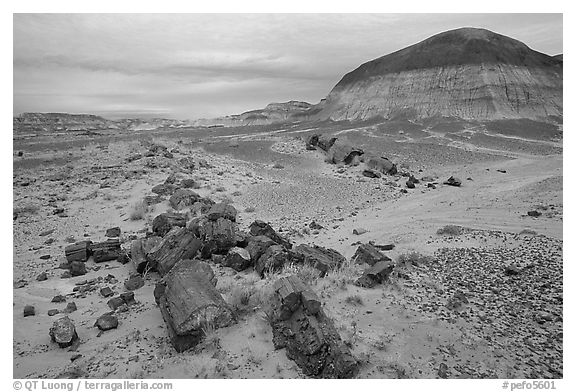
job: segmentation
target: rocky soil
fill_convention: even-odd
[[[562,155],[530,155],[510,159],[505,151],[493,156],[481,152],[462,163],[449,155],[417,155],[406,146],[393,160],[411,162],[397,174],[371,178],[362,175],[364,165],[328,165],[321,151],[308,151],[300,134],[194,140],[178,137],[119,141],[108,144],[71,145],[65,152],[39,151],[38,156],[61,156],[49,165],[17,166],[13,174],[14,243],[13,256],[13,372],[15,378],[299,378],[305,375],[283,349],[274,349],[273,332],[264,310],[273,285],[281,277],[296,274],[319,296],[324,311],[359,364],[359,378],[559,378],[563,377],[562,196]],[[131,263],[86,261],[86,275],[68,277],[60,265],[66,260],[64,247],[81,240],[105,241],[107,229],[119,226],[121,247],[128,250],[133,239],[143,237],[157,214],[173,210],[167,196],[159,196],[151,190],[173,175],[174,181],[191,180],[192,190],[201,196],[232,204],[239,213],[236,221],[244,231],[256,219],[264,220],[295,244],[312,243],[337,250],[348,259],[342,267],[321,277],[318,271],[305,265],[291,265],[261,278],[252,268],[240,272],[211,262],[217,281],[216,289],[238,315],[238,323],[208,332],[199,345],[179,354],[173,348],[153,294],[159,275],[152,271],[142,276],[144,286],[133,288],[135,302],[124,303],[111,313],[118,321],[118,327],[103,331],[94,322],[109,311],[108,300],[126,291],[125,281],[135,272]],[[371,289],[354,285],[366,266],[352,262],[359,243],[392,244],[394,249],[384,252],[396,265],[389,278]],[[48,336],[51,325],[65,314],[74,322],[79,340],[63,349]],[[453,174],[463,180],[460,188],[442,184]],[[421,180],[412,188],[406,188],[409,173]],[[35,314],[24,317],[24,306],[33,305]],[[145,198],[159,202],[145,207]],[[541,212],[539,216],[528,216],[528,210]],[[435,146],[416,143],[432,151]],[[196,214],[186,207],[189,219]]]

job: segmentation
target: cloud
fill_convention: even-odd
[[[270,14],[14,14],[14,111],[75,111],[105,113],[115,116],[120,111],[148,113],[163,113],[171,117],[191,118],[230,114],[261,107],[270,102],[294,99],[317,102],[327,94],[343,75],[365,62],[415,43],[441,31],[464,26],[484,27],[523,41],[533,48],[551,54],[562,52],[562,15],[555,14]]]

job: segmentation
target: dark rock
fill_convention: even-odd
[[[45,272],[43,272],[39,274],[36,279],[38,281],[44,281],[48,279],[47,273]]]
[[[421,182],[415,177],[415,176],[411,174],[409,177],[409,181],[413,183],[413,184],[417,184]]]
[[[124,286],[127,290],[132,291],[136,290],[144,286],[144,280],[141,275],[137,274],[131,276],[125,281]]]
[[[169,200],[170,206],[176,210],[179,210],[185,207],[192,205],[200,199],[200,196],[195,192],[189,189],[180,188],[175,191],[172,195]]]
[[[152,194],[153,193],[163,196],[167,196],[171,195],[175,192],[177,188],[175,185],[171,184],[160,184],[155,186],[151,189]]]
[[[527,215],[533,217],[538,217],[542,215],[542,213],[536,210],[532,210],[534,211],[528,211]]]
[[[265,236],[269,238],[278,244],[283,246],[289,249],[292,247],[291,243],[283,237],[277,234],[275,230],[267,223],[260,220],[257,220],[251,223],[249,227],[250,231],[249,233],[253,236]]]
[[[86,267],[84,262],[78,261],[74,261],[70,263],[70,275],[73,276],[78,276],[85,275],[87,272]]]
[[[347,144],[339,140],[336,140],[330,149],[328,153],[329,161],[334,164],[343,163],[349,165],[353,163],[355,158],[360,156],[364,154],[364,151],[361,149]]]
[[[370,288],[385,281],[393,270],[395,265],[390,261],[381,261],[366,269],[363,274],[355,283],[357,285],[361,287],[365,287]]]
[[[118,227],[113,227],[106,230],[105,235],[107,237],[120,237],[121,233],[121,229]]]
[[[498,169],[497,168],[497,172],[503,173],[507,173],[507,171],[506,170]]]
[[[189,157],[186,157],[182,158],[178,161],[181,166],[185,169],[191,171],[195,169],[195,163],[193,159]]]
[[[71,271],[66,271],[62,273],[60,277],[62,278],[60,279],[67,279],[72,277],[71,273],[69,272]]]
[[[50,311],[49,309],[47,313],[48,315],[49,316],[53,316],[60,313],[61,312],[57,309],[50,309]]]
[[[370,169],[364,169],[362,173],[363,175],[363,176],[371,178],[381,178],[382,174],[380,172]]]
[[[74,324],[68,316],[64,316],[54,322],[52,327],[50,329],[49,334],[52,341],[57,343],[62,348],[68,347],[72,345],[78,338],[75,328]]]
[[[354,229],[353,230],[352,234],[357,235],[361,235],[369,231],[363,228],[356,228]]]
[[[75,302],[69,302],[64,310],[64,313],[71,313],[77,310],[77,304],[76,306]]]
[[[452,176],[451,177],[443,183],[446,185],[460,187],[462,182],[461,181],[459,178]]]
[[[318,145],[318,141],[319,135],[317,134],[312,134],[307,138],[305,142],[306,144],[306,149],[309,150],[316,150],[316,146]]]
[[[210,220],[215,221],[221,218],[227,219],[235,223],[237,215],[237,211],[232,205],[225,203],[217,203],[212,205],[210,209],[206,215]]]
[[[51,258],[51,255],[47,254],[48,255],[43,255],[39,257],[39,258],[43,260],[47,260]]]
[[[337,138],[329,136],[330,135],[319,135],[317,141],[316,146],[318,147],[326,152],[328,152],[331,147],[333,146],[337,139]]]
[[[86,240],[88,241],[81,241],[65,247],[65,252],[66,258],[68,262],[77,261],[86,262],[91,253],[91,249],[92,241]]]
[[[35,307],[31,305],[26,305],[23,310],[23,316],[25,317],[34,316],[35,314]]]
[[[126,305],[132,305],[136,304],[136,302],[134,298],[134,292],[130,291],[123,293],[120,294],[120,298],[123,300]]]
[[[94,325],[100,329],[100,330],[105,331],[112,329],[116,329],[118,326],[118,321],[117,317],[109,313],[107,313],[99,317]]]
[[[301,256],[304,262],[311,265],[320,271],[323,277],[329,271],[340,267],[347,259],[334,249],[329,249],[315,245],[300,244],[293,249],[294,253]]]
[[[54,229],[48,229],[50,230],[46,230],[39,233],[39,236],[46,236],[53,233],[56,230]]]
[[[381,261],[393,261],[389,257],[380,252],[377,247],[369,243],[365,244],[361,244],[357,249],[353,257],[352,256],[352,261],[359,264],[365,263],[372,266]]]
[[[413,182],[409,180],[407,181],[406,182],[406,187],[410,189],[416,188],[415,187],[415,186]]]
[[[390,244],[382,245],[370,243],[372,245],[376,248],[381,251],[389,251],[394,249],[395,247],[395,245],[394,244]]]
[[[143,203],[149,206],[161,203],[164,199],[163,198],[161,195],[148,195],[143,197]]]
[[[156,234],[161,237],[165,236],[172,228],[177,227],[186,227],[187,219],[185,214],[175,213],[162,213],[154,218],[152,225],[152,231]]]
[[[53,297],[51,301],[53,303],[59,303],[66,302],[66,297],[62,295],[57,295]]]
[[[252,265],[250,254],[247,250],[239,247],[232,247],[228,252],[223,262],[224,266],[232,268],[237,271],[242,271],[248,268]]]
[[[120,297],[114,297],[107,302],[107,305],[113,310],[115,310],[119,308],[120,306],[125,304],[124,300]]]
[[[512,264],[505,266],[505,274],[511,276],[520,274],[521,270],[517,265]]]
[[[279,245],[272,245],[255,261],[254,266],[255,271],[263,278],[267,272],[268,273],[280,270],[286,265],[290,263],[293,259],[291,252],[290,253],[283,247]]]
[[[324,228],[323,226],[319,224],[315,221],[313,221],[309,224],[309,228],[313,230],[320,230]]]
[[[122,250],[117,260],[117,261],[123,265],[124,265],[130,262],[130,259],[127,253],[126,252]]]
[[[261,236],[250,237],[246,249],[249,253],[252,261],[254,263],[264,254],[269,247],[273,245],[278,245],[268,237],[263,235],[259,235]]]
[[[397,173],[397,169],[396,165],[386,158],[382,157],[370,157],[366,162],[366,167],[371,170],[377,172],[390,175],[394,175]]]
[[[113,295],[114,294],[113,290],[109,287],[108,288],[107,286],[100,289],[100,293],[104,298],[109,297]]]
[[[185,179],[182,179],[180,185],[183,188],[197,188],[198,186],[197,182],[193,179],[189,178]]]
[[[276,350],[285,348],[288,358],[293,360],[302,370],[305,375],[323,378],[352,378],[359,372],[359,363],[353,356],[338,334],[333,322],[324,312],[317,296],[295,275],[278,279],[274,284],[274,291],[270,300],[271,306],[270,322],[273,332],[273,343]]]

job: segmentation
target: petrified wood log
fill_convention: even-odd
[[[271,239],[278,244],[283,246],[289,249],[292,247],[291,243],[286,239],[278,234],[276,232],[269,224],[265,222],[260,220],[256,220],[249,226],[250,230],[250,234],[253,236],[262,236],[260,235],[266,236]]]
[[[323,276],[329,271],[340,267],[347,259],[334,249],[329,249],[315,245],[300,244],[293,249],[295,253],[300,255],[304,258],[304,262],[310,264],[321,272]]]
[[[120,257],[122,252],[119,239],[115,238],[116,239],[109,239],[106,241],[92,244],[91,249],[94,261],[94,262],[98,263],[106,261],[115,260]]]
[[[372,266],[381,261],[392,261],[389,257],[380,252],[375,246],[369,243],[361,244],[357,249],[352,259],[355,262],[359,264],[365,263]]]
[[[81,241],[68,246],[65,249],[65,253],[66,259],[70,262],[77,261],[86,262],[90,255],[92,241]]]
[[[392,261],[385,260],[381,261],[366,269],[361,277],[356,280],[355,284],[359,286],[370,288],[386,280],[395,267]]]
[[[162,237],[168,233],[173,227],[186,227],[186,215],[177,213],[162,213],[154,218],[152,225],[152,231],[159,236]]]
[[[154,294],[167,327],[170,339],[177,352],[182,352],[198,344],[203,337],[207,328],[219,328],[228,326],[236,321],[233,313],[210,280],[206,267],[211,270],[207,264],[194,260],[188,260],[177,264],[164,278],[163,281],[157,284]]]
[[[294,360],[306,375],[323,378],[353,378],[358,372],[358,363],[342,340],[337,332],[333,322],[323,311],[318,297],[297,276],[293,275],[288,277],[282,278],[275,282],[271,302],[270,320],[273,331],[273,342],[276,349],[286,348],[287,357]]]
[[[131,259],[133,264],[135,268],[138,273],[143,273],[148,265],[148,260],[147,253],[151,251],[155,246],[159,244],[162,239],[157,236],[153,236],[148,238],[142,238],[134,240],[131,245]]]
[[[175,227],[163,238],[161,242],[152,249],[147,255],[148,261],[151,268],[155,268],[161,275],[165,275],[179,261],[183,259],[193,258],[202,245],[202,241],[194,236],[187,228]]]

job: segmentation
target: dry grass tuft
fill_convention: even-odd
[[[453,225],[447,225],[437,230],[437,234],[440,235],[447,235],[458,236],[462,234],[463,230],[463,228],[459,226]]]
[[[149,207],[143,200],[132,205],[132,207],[129,216],[131,221],[132,220],[140,220],[145,218],[147,212],[149,212]]]
[[[418,252],[414,251],[409,251],[411,252],[404,253],[398,256],[398,265],[412,265],[416,266],[428,264],[434,260],[434,258],[430,256],[424,255]]]

